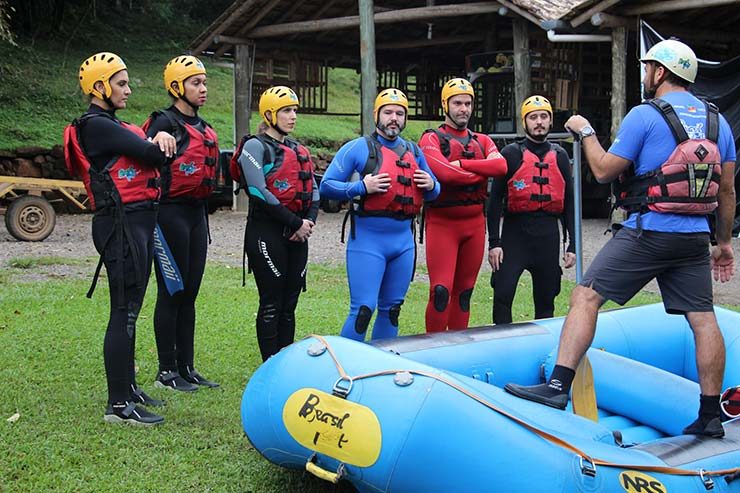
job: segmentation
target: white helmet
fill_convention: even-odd
[[[660,42],[651,47],[647,53],[639,60],[642,62],[652,61],[657,62],[664,66],[667,70],[690,83],[695,81],[698,68],[698,64],[696,56],[693,50],[685,44],[677,40],[669,39]]]

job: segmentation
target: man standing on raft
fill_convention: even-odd
[[[643,83],[647,102],[632,109],[625,118],[609,151],[605,152],[586,118],[575,114],[566,123],[566,128],[580,135],[591,170],[599,182],[606,183],[618,178],[617,203],[629,211],[630,215],[596,257],[571,296],[571,307],[562,329],[556,365],[547,383],[531,386],[508,384],[504,388],[514,395],[560,409],[565,409],[577,365],[593,340],[598,310],[608,299],[624,305],[654,277],[658,281],[666,312],[685,315],[694,335],[701,396],[698,418],[684,429],[684,433],[719,438],[724,436],[720,415],[720,396],[725,364],[725,346],[713,309],[712,278],[726,283],[734,273],[734,257],[731,243],[731,230],[735,209],[734,175],[736,152],[730,127],[715,107],[696,98],[687,90],[697,74],[697,58],[689,46],[675,40],[665,40],[653,46],[641,60],[647,67]],[[709,252],[709,224],[706,216],[717,209],[716,246]]]

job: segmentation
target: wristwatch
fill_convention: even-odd
[[[587,125],[581,129],[580,134],[581,138],[584,138],[595,135],[595,131],[592,126]]]

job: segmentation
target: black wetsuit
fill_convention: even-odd
[[[208,231],[206,201],[184,197],[168,198],[167,192],[171,178],[168,165],[162,169],[162,182],[163,196],[160,202],[158,222],[163,235],[170,249],[181,276],[184,290],[170,296],[166,286],[159,264],[155,261],[158,292],[154,316],[154,325],[158,354],[160,371],[177,371],[182,375],[188,375],[193,368],[194,351],[195,305],[205,268],[208,242]],[[146,134],[152,137],[160,131],[164,131],[176,137],[178,144],[178,155],[185,151],[181,149],[184,129],[174,127],[167,117],[161,113],[151,122]],[[173,105],[168,110],[174,112],[182,121],[204,132],[205,122],[198,116],[189,116],[182,113]]]
[[[506,177],[494,180],[489,200],[487,217],[489,236],[489,248],[502,247],[504,255],[499,271],[493,273],[491,283],[494,290],[493,311],[493,323],[512,323],[511,309],[519,279],[524,270],[528,270],[532,276],[535,319],[552,317],[554,313],[554,300],[560,291],[562,271],[560,265],[560,232],[558,222],[563,219],[570,239],[573,231],[573,193],[571,165],[567,153],[559,146],[555,146],[558,167],[565,180],[565,210],[562,216],[542,212],[522,213],[512,213],[504,212],[508,181],[522,164],[522,153],[519,142],[503,147],[501,152],[507,162],[508,168]],[[537,143],[525,138],[524,145],[541,159],[550,149],[550,143]],[[501,236],[499,229],[502,212],[505,216]],[[575,246],[572,242],[566,251],[574,252]]]
[[[293,342],[295,330],[295,311],[300,293],[305,283],[308,254],[308,242],[297,242],[288,239],[302,226],[304,218],[316,222],[319,204],[318,189],[314,181],[311,205],[305,212],[296,214],[283,205],[266,187],[263,164],[275,162],[275,155],[265,156],[265,149],[258,139],[250,139],[245,144],[239,160],[243,175],[249,187],[250,209],[247,225],[245,249],[259,292],[259,306],[256,323],[257,337],[263,361]],[[295,141],[286,140],[286,145],[295,145]],[[261,136],[269,140],[270,136]]]
[[[94,244],[105,265],[110,292],[110,315],[104,342],[104,357],[110,403],[131,401],[131,393],[136,386],[134,366],[135,336],[136,323],[145,293],[151,269],[153,246],[153,232],[156,221],[157,205],[155,201],[142,201],[124,205],[122,214],[113,207],[109,207],[97,210],[92,221],[92,232]],[[116,123],[114,113],[108,111],[109,118],[89,118],[80,128],[80,141],[93,169],[101,171],[114,156],[125,155],[139,162],[143,166],[160,167],[168,161],[157,145],[150,143]],[[98,105],[91,105],[87,113],[106,113]]]

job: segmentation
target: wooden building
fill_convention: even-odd
[[[475,129],[490,133],[522,132],[518,116],[518,103],[534,92],[550,98],[554,105],[556,127],[576,110],[588,117],[606,145],[629,107],[639,102],[638,25],[642,18],[666,37],[678,36],[692,46],[700,57],[712,60],[724,60],[740,54],[740,37],[733,31],[740,18],[740,0],[507,0],[485,1],[443,0],[237,0],[191,43],[192,54],[232,58],[235,65],[235,127],[237,136],[249,131],[249,115],[263,89],[274,84],[290,85],[299,93],[303,112],[328,113],[328,70],[331,66],[352,68],[362,72],[362,112],[363,132],[372,129],[372,104],[377,89],[392,86],[404,90],[409,96],[411,118],[442,120],[439,96],[442,82],[455,76],[473,78],[477,96]]]

